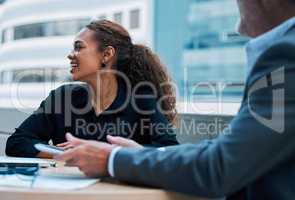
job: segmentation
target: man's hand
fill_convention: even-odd
[[[143,148],[143,146],[132,140],[120,137],[116,137],[109,135],[107,135],[107,141],[111,144],[123,147],[130,148]]]
[[[107,141],[111,144],[123,147],[132,148],[143,148],[143,146],[132,140],[121,137],[115,136],[107,135]],[[67,150],[75,147],[88,140],[83,140],[73,137],[70,133],[69,135],[67,132],[66,137],[68,141],[63,143],[57,144],[57,147],[64,148],[62,149]]]
[[[107,169],[108,163],[108,159],[111,152],[116,146],[105,143],[94,141],[78,139],[71,135],[67,133],[66,137],[73,147],[73,148],[66,151],[62,154],[58,155],[54,157],[57,161],[65,161],[67,166],[75,166],[79,168],[86,176],[93,177],[109,176]]]
[[[56,146],[60,148],[64,148],[62,149],[67,150],[75,147],[80,145],[81,144],[85,143],[88,140],[83,140],[75,137],[73,136],[69,133],[67,133],[66,136],[67,141],[63,143],[57,144]]]

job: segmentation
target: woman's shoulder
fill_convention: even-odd
[[[66,84],[62,85],[55,89],[51,91],[49,95],[46,99],[45,102],[50,101],[50,102],[54,101],[54,105],[59,104],[63,105],[65,104],[70,105],[69,103],[65,103],[69,101],[72,104],[76,106],[81,106],[86,105],[90,94],[90,90],[88,85],[87,84],[79,83],[69,83],[71,84]]]

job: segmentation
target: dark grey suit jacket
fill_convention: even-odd
[[[295,193],[295,33],[290,34],[278,39],[258,58],[246,81],[246,87],[241,107],[237,115],[230,124],[230,131],[226,134],[222,134],[216,139],[195,144],[187,144],[169,147],[164,152],[156,149],[145,149],[141,150],[123,149],[118,152],[114,159],[114,172],[117,179],[133,183],[159,187],[178,192],[205,197],[221,197],[226,196],[230,198],[241,196],[245,199],[276,199],[295,199]]]

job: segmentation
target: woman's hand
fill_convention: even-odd
[[[109,135],[107,135],[107,140],[110,144],[119,146],[123,147],[132,148],[143,148],[143,146],[132,140],[121,137],[116,137]]]

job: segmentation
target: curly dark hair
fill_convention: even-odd
[[[166,67],[161,62],[158,56],[149,48],[143,45],[137,44],[133,44],[130,36],[127,30],[118,24],[107,20],[96,20],[91,22],[86,27],[95,32],[95,38],[99,43],[99,50],[103,51],[106,47],[111,46],[116,50],[116,59],[115,65],[117,70],[125,74],[129,79],[133,87],[137,84],[144,81],[152,84],[157,89],[157,100],[161,99],[161,108],[169,122],[175,126],[177,121],[176,98],[175,91],[172,85],[171,78],[168,73]]]

